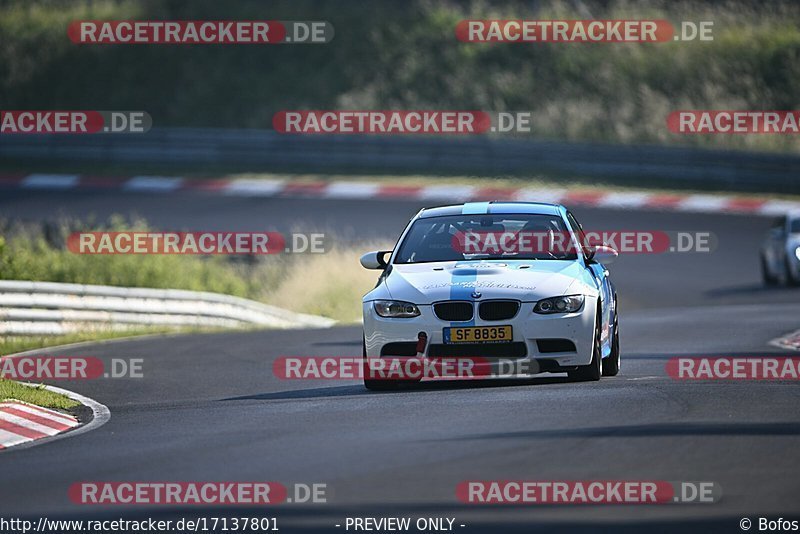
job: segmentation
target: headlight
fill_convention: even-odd
[[[417,306],[408,302],[384,300],[379,300],[374,302],[374,308],[377,314],[382,317],[401,318],[409,318],[419,316],[420,312]]]
[[[534,306],[533,312],[542,314],[565,313],[577,312],[583,305],[584,299],[584,295],[570,295],[568,296],[555,297],[541,300]]]
[[[794,252],[795,255],[798,260],[800,260],[800,247],[797,247]]]

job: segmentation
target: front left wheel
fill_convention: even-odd
[[[584,366],[580,366],[576,369],[568,372],[569,379],[576,381],[598,381],[603,373],[603,364],[601,348],[601,310],[598,303],[596,315],[594,339],[591,364]]]

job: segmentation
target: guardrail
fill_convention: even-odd
[[[335,321],[322,317],[292,312],[246,299],[213,293],[166,289],[135,288],[28,281],[0,281],[0,335],[57,335],[94,329],[125,329],[137,326],[201,327],[228,327],[263,326],[275,328],[315,328],[330,327]]]
[[[551,142],[478,136],[451,138],[427,136],[297,135],[285,135],[269,130],[155,128],[145,134],[85,135],[4,135],[0,146],[0,157],[33,160],[81,161],[108,164],[171,165],[181,168],[192,167],[258,171],[457,174],[501,175],[505,174],[529,176],[544,173],[633,182],[644,180],[657,181],[661,185],[698,188],[713,187],[735,190],[796,192],[800,189],[800,156],[663,146]]]

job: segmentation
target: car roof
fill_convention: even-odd
[[[466,214],[527,214],[550,215],[559,215],[564,208],[561,204],[530,202],[490,201],[488,202],[470,202],[462,204],[425,208],[418,214],[419,218],[425,218]]]

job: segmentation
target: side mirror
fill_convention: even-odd
[[[599,246],[590,247],[590,254],[587,258],[587,260],[605,265],[612,263],[619,253],[614,249],[608,246],[601,245]]]
[[[391,253],[391,251],[373,251],[365,254],[360,258],[360,262],[363,267],[367,269],[385,269],[387,266],[386,255]]]

